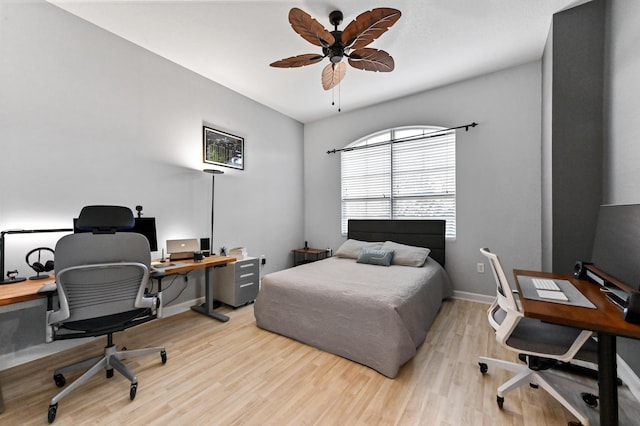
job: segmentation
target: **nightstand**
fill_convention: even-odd
[[[294,255],[294,267],[302,264],[324,259],[328,257],[328,250],[324,249],[303,248],[292,250]]]

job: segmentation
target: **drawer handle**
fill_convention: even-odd
[[[241,268],[245,268],[257,266],[256,265],[255,263],[247,263],[249,264],[243,264],[238,266]]]
[[[254,285],[255,283],[253,282],[249,282],[251,283],[248,283],[240,285],[240,288],[242,288]]]
[[[244,278],[254,276],[252,275],[256,275],[252,272],[251,273],[243,274],[240,275],[240,278]]]

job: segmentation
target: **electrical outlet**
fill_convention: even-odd
[[[484,263],[477,263],[477,272],[479,273],[483,273],[485,272]]]
[[[262,255],[260,256],[261,260],[261,265],[266,265],[266,256],[264,255]]]

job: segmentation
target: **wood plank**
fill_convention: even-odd
[[[54,278],[53,277],[49,279],[37,280],[32,280],[28,279],[19,283],[5,284],[0,285],[0,306],[5,305],[9,305],[17,303],[36,299],[46,297],[45,295],[37,294],[38,290],[46,283],[53,282]]]

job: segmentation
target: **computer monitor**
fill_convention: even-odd
[[[124,230],[120,230],[117,232],[133,232],[138,233],[143,235],[147,238],[150,247],[150,251],[158,251],[157,241],[156,222],[154,217],[138,217],[140,218],[135,218],[135,222],[133,228]],[[74,218],[73,223],[74,221],[74,233],[85,232],[91,232],[88,230],[82,230],[77,227],[77,218]]]
[[[628,286],[636,290],[640,289],[640,204],[633,205],[600,205],[595,234],[591,260],[597,268],[614,277]]]

